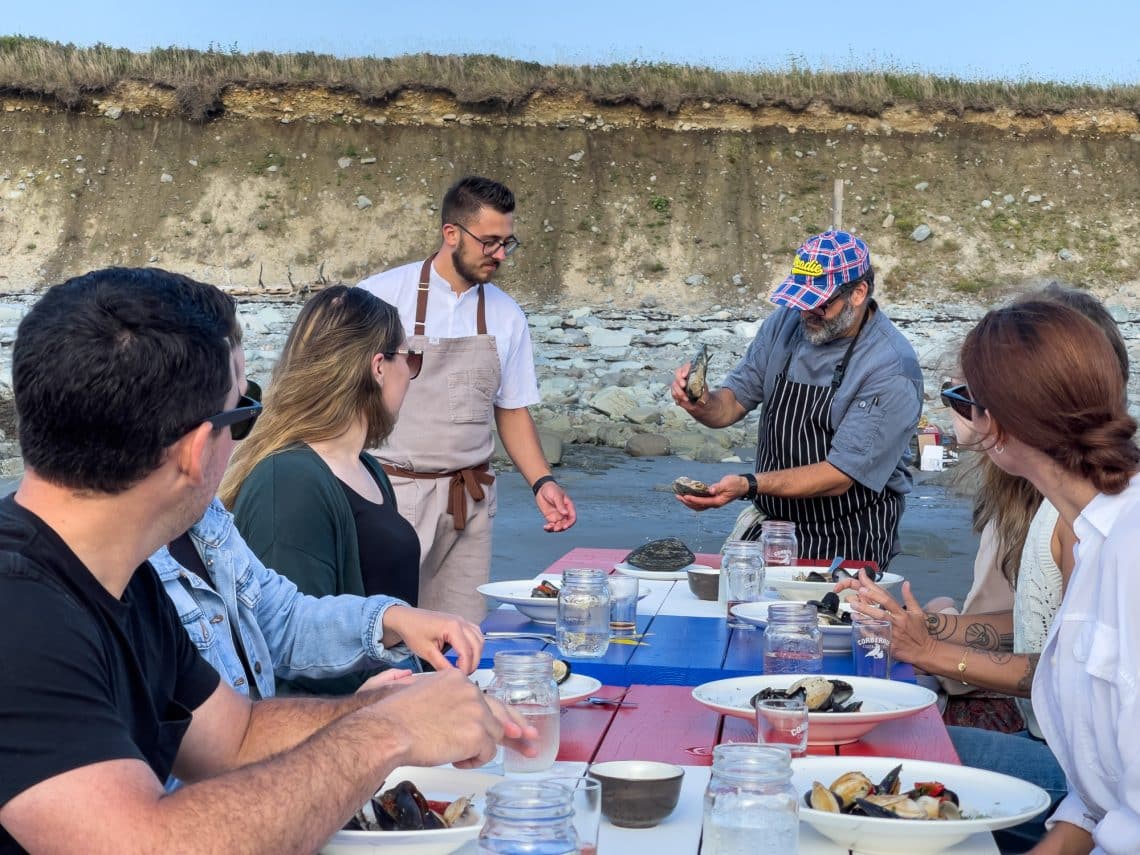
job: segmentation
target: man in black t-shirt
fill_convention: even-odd
[[[413,685],[333,700],[277,699],[252,704],[223,682],[195,650],[146,558],[197,521],[214,494],[236,439],[244,436],[261,407],[239,393],[229,342],[204,304],[217,294],[208,286],[158,270],[108,269],[70,280],[47,291],[20,324],[13,356],[13,384],[26,474],[16,493],[0,503],[0,851],[315,851],[398,765],[471,764],[489,760],[498,741],[537,737],[456,671],[420,678]],[[172,772],[191,784],[167,797],[162,783]]]

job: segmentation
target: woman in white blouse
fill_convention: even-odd
[[[1136,568],[1140,547],[1140,451],[1133,440],[1137,426],[1126,410],[1122,367],[1107,338],[1083,315],[1055,302],[1030,300],[989,312],[968,335],[960,358],[966,384],[949,392],[968,406],[980,449],[1005,471],[1028,479],[1052,504],[1076,535],[1075,566],[1032,676],[1032,706],[1042,732],[1065,772],[1070,791],[1048,822],[1050,831],[1034,853],[1140,852],[1140,569]],[[864,578],[860,599],[883,607],[897,626],[925,620],[908,584],[903,585],[906,610]],[[971,649],[966,648],[956,670],[969,681]]]

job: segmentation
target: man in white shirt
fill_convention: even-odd
[[[410,386],[396,427],[385,446],[375,451],[393,482],[401,514],[415,526],[421,545],[419,607],[451,612],[478,622],[485,610],[475,587],[489,579],[492,519],[496,512],[495,480],[488,464],[493,451],[492,422],[497,428],[505,449],[533,491],[547,531],[564,531],[576,522],[574,504],[549,472],[529,407],[540,401],[526,316],[515,301],[490,281],[502,261],[520,245],[514,233],[514,195],[504,184],[469,175],[450,187],[442,202],[441,247],[425,261],[417,261],[367,278],[359,285],[397,308],[408,336],[408,347],[423,354],[422,372]]]

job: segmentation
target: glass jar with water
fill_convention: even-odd
[[[761,599],[765,577],[765,564],[762,553],[762,544],[756,541],[728,540],[722,550],[721,570],[719,583],[718,600],[725,605],[728,626],[733,629],[752,630],[754,626],[737,618],[731,613],[732,607],[743,602],[752,602]]]
[[[794,565],[798,557],[799,544],[796,534],[796,526],[794,522],[771,520],[762,521],[760,541],[765,565],[769,567]]]
[[[580,658],[601,658],[606,654],[611,637],[610,622],[611,596],[606,573],[598,569],[566,569],[563,575],[563,584],[558,597],[556,632],[557,645],[562,656]]]
[[[497,855],[578,855],[578,840],[573,824],[572,794],[569,789],[554,781],[529,781],[507,780],[490,788],[487,792],[485,806],[485,821],[478,839],[479,852]]]
[[[790,752],[782,748],[743,743],[717,745],[713,751],[713,765],[704,803],[701,855],[795,855],[798,851],[798,796],[791,783]]]
[[[539,734],[536,746],[539,754],[532,758],[508,747],[503,748],[503,770],[507,772],[536,772],[548,769],[554,764],[560,743],[560,709],[559,692],[553,676],[553,656],[546,651],[498,651],[494,657],[494,675],[486,691],[521,714],[529,725],[534,726]]]
[[[818,623],[817,607],[813,604],[794,602],[774,602],[769,605],[763,646],[764,674],[813,674],[822,672],[823,635]]]

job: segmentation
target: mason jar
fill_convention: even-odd
[[[721,744],[714,748],[711,776],[705,794],[701,854],[706,855],[732,855],[743,852],[753,855],[797,855],[799,798],[791,783],[790,752],[782,748],[746,743]]]
[[[503,766],[504,772],[533,772],[547,770],[554,764],[560,743],[560,712],[559,691],[553,675],[553,656],[547,651],[500,651],[494,654],[494,674],[486,692],[521,714],[529,725],[534,726],[538,732],[538,755],[532,758],[504,745]]]
[[[487,790],[485,805],[485,820],[478,839],[479,852],[497,855],[578,855],[578,841],[572,822],[573,813],[572,794],[564,785],[551,781],[533,781],[505,780]]]
[[[766,566],[789,566],[794,565],[798,557],[799,546],[796,534],[796,526],[794,522],[771,520],[762,521],[760,541],[764,560]]]
[[[726,615],[729,627],[742,630],[753,629],[752,625],[738,619],[731,614],[731,608],[738,603],[759,600],[762,594],[765,577],[765,563],[763,558],[761,542],[756,541],[730,540],[725,543],[722,552],[719,595],[718,600],[725,605]]]
[[[794,602],[774,602],[769,604],[763,645],[765,674],[813,674],[822,672],[823,644],[823,635],[818,623],[817,608],[813,604]]]
[[[601,658],[606,654],[611,637],[610,622],[611,596],[606,572],[598,569],[566,569],[563,574],[563,584],[558,597],[556,632],[557,645],[562,656],[578,658]]]

